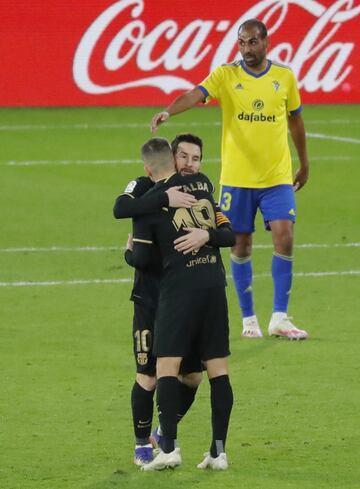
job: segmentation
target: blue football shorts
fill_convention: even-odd
[[[289,220],[295,223],[296,213],[296,207],[294,191],[292,185],[284,184],[266,188],[243,188],[228,186],[222,186],[221,191],[220,206],[222,211],[229,219],[235,232],[242,233],[251,233],[255,231],[255,219],[258,207],[260,209],[264,221],[265,229],[270,230],[270,222],[276,220]]]

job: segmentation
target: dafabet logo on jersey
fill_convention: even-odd
[[[266,115],[262,112],[258,112],[265,108],[265,106],[264,102],[260,99],[255,99],[252,104],[252,108],[259,113],[254,112],[248,113],[244,112],[244,111],[238,114],[238,118],[240,121],[259,122],[273,122],[277,121],[275,115]]]
[[[257,114],[254,112],[248,113],[242,112],[237,116],[240,121],[245,120],[243,121],[256,122],[274,122],[277,120],[276,119],[275,115],[266,115],[262,113]]]

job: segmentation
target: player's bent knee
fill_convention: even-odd
[[[182,359],[181,357],[158,357],[157,360],[156,371],[157,369],[157,377],[158,379],[162,377],[169,376],[175,376],[177,377],[179,372]]]
[[[273,238],[274,248],[276,252],[282,254],[290,256],[292,253],[294,236],[293,229],[293,223],[290,221],[272,221],[270,224],[272,232]]]
[[[291,256],[293,252],[293,237],[289,235],[283,235],[278,239],[274,241],[274,249],[277,253],[288,256]]]
[[[237,232],[235,236],[236,238],[236,243],[231,249],[232,254],[239,258],[242,258],[250,256],[252,252],[252,234],[238,233]]]
[[[202,381],[202,373],[200,372],[195,372],[191,373],[185,374],[178,376],[180,382],[181,382],[187,386],[187,387],[194,388],[198,387]]]
[[[142,374],[137,373],[136,376],[136,380],[139,385],[144,389],[148,391],[153,391],[156,387],[157,378],[154,376],[150,376]]]
[[[206,367],[208,375],[208,378],[211,379],[224,375],[228,375],[228,371],[227,358],[215,358],[217,359],[212,359],[205,362]]]

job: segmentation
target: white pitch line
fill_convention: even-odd
[[[341,276],[355,276],[360,275],[360,270],[349,270],[347,271],[338,271],[316,272],[296,272],[292,274],[294,275],[292,276],[301,278],[306,277],[318,277]],[[254,278],[260,278],[271,277],[271,273],[264,273],[262,274],[256,274],[255,273]],[[230,275],[228,278],[232,278]]]
[[[0,248],[0,253],[25,253],[68,252],[97,252],[120,251],[125,250],[125,246],[82,246],[78,247],[60,246],[52,246],[50,247],[18,247]],[[360,242],[353,242],[351,243],[304,243],[295,245],[295,248],[300,249],[314,249],[347,248],[360,248]],[[254,249],[272,249],[274,245],[268,244],[258,244],[253,246]]]
[[[44,252],[72,252],[95,251],[111,251],[124,250],[126,247],[114,246],[84,246],[78,247],[56,246],[49,247],[26,247],[4,248],[0,248],[0,253],[13,253]]]
[[[350,156],[334,155],[330,155],[328,156],[325,155],[321,156],[313,156],[315,157],[310,156],[310,158],[311,162],[316,161],[345,161],[358,160],[358,156]],[[298,157],[294,156],[292,156],[292,160],[295,161],[299,161]]]
[[[98,159],[92,160],[28,160],[18,161],[16,160],[0,161],[0,166],[24,167],[33,166],[44,166],[48,165],[57,166],[84,165],[122,165],[137,164],[144,163],[139,159],[111,159],[107,160],[103,159]],[[355,156],[342,156],[331,155],[327,156],[312,157],[310,161],[351,161],[359,159]],[[203,161],[204,164],[209,163],[221,163],[221,158],[205,158]],[[298,161],[298,157],[293,157],[293,161]]]
[[[360,144],[360,139],[338,136],[329,135],[317,133],[308,133],[307,131],[306,135],[310,138],[320,139],[327,140],[331,140],[340,142],[344,142],[354,144]]]
[[[21,287],[44,286],[82,285],[105,284],[121,284],[133,282],[133,278],[124,278],[122,279],[76,279],[65,281],[41,281],[37,282],[33,281],[4,282],[0,282],[0,287]],[[337,276],[360,276],[360,270],[349,270],[347,271],[338,271],[316,272],[298,272],[294,273],[294,276],[300,278],[305,278],[310,277],[317,278]],[[255,274],[254,279],[266,278],[271,277],[271,273],[265,273],[261,274]],[[232,275],[227,275],[227,279],[232,279]]]
[[[355,248],[360,247],[360,242],[354,242],[352,243],[336,243],[332,244],[320,243],[310,243],[298,244],[294,246],[295,248],[304,249],[335,248]],[[258,245],[254,245],[253,248],[258,249],[268,249],[273,248],[273,245],[264,244],[260,244]]]
[[[308,124],[341,124],[339,125],[348,124],[358,124],[360,123],[360,119],[332,119],[328,120],[324,119],[320,120],[312,119],[308,119],[304,117],[306,126]]]
[[[62,166],[77,165],[108,165],[129,164],[142,163],[142,160],[138,159],[111,159],[107,160],[103,159],[98,159],[92,160],[88,159],[86,160],[27,160],[19,161],[13,160],[2,162],[0,163],[4,166],[39,166],[52,165],[56,166],[58,165]]]
[[[92,123],[56,124],[4,124],[0,125],[0,131],[34,131],[57,130],[79,130],[106,129],[145,128],[150,129],[150,122],[142,123],[138,122],[110,123],[105,122],[96,124]],[[166,123],[167,127],[189,127],[220,126],[222,121],[182,121],[174,122],[173,121]],[[360,119],[328,119],[313,120],[305,118],[305,124],[341,124],[360,124]]]
[[[32,131],[55,130],[77,130],[106,129],[123,129],[130,128],[128,129],[147,128],[150,132],[150,121],[146,123],[101,123],[97,124],[89,123],[67,124],[24,124],[12,125],[10,124],[0,125],[0,131]],[[192,127],[215,126],[220,126],[222,121],[206,121],[202,122],[198,121],[180,121],[178,122],[171,122],[167,123],[167,127]]]
[[[66,281],[42,281],[38,282],[32,281],[6,282],[0,282],[0,287],[15,287],[38,286],[48,286],[71,285],[77,285],[100,284],[117,284],[128,283],[134,280],[130,278],[125,278],[123,279],[78,279]]]

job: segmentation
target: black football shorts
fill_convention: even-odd
[[[156,376],[156,358],[153,354],[153,341],[154,333],[155,309],[151,308],[146,305],[134,302],[133,331],[133,348],[136,366],[136,372],[145,375],[151,376]],[[195,372],[202,372],[203,366],[197,349],[194,348],[192,352],[182,361],[180,368],[180,373],[184,375]]]
[[[160,298],[155,322],[154,349],[154,354],[159,357],[175,357],[179,356],[185,358],[193,353],[203,361],[215,358],[222,358],[229,355],[229,334],[228,311],[225,287],[220,286],[193,290],[183,290],[176,294],[160,294]]]

